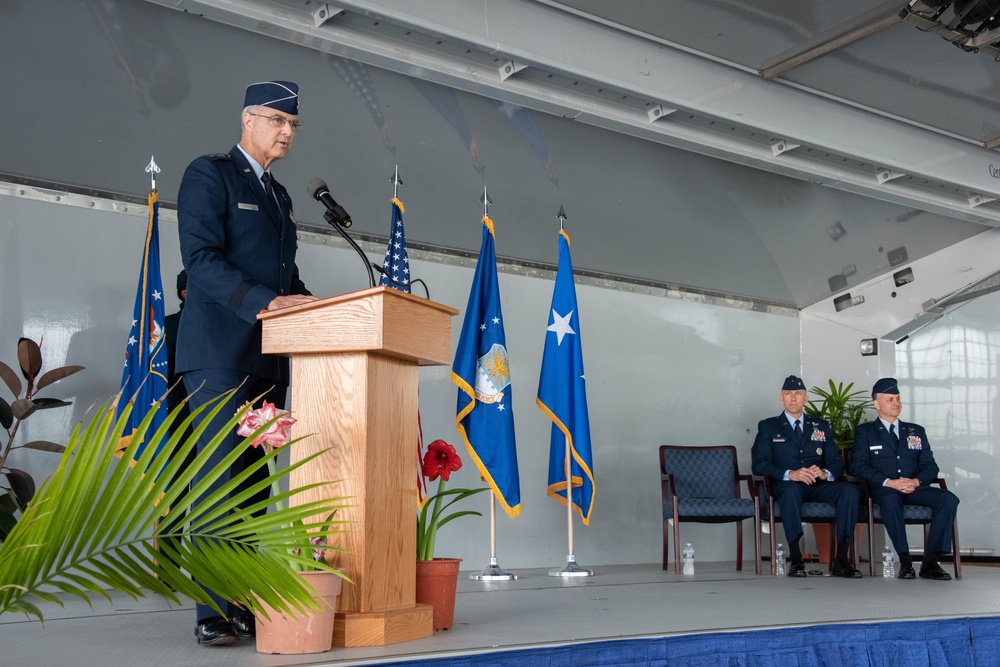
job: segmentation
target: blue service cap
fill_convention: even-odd
[[[806,390],[806,389],[802,379],[794,375],[789,375],[784,381],[782,387],[782,391]]]
[[[872,397],[874,398],[876,394],[893,394],[897,395],[900,393],[898,387],[896,378],[880,378],[874,385],[872,389]]]
[[[286,81],[269,81],[250,84],[247,88],[243,108],[250,106],[264,106],[294,115],[298,115],[298,86],[294,83]]]

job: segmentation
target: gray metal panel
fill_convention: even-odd
[[[576,243],[574,262],[582,270],[801,307],[830,296],[829,278],[854,265],[848,285],[886,269],[885,250],[905,245],[914,259],[976,233],[981,227],[725,162],[489,99],[146,3],[76,3],[24,2],[0,26],[0,56],[23,65],[10,71],[10,87],[21,94],[0,97],[0,110],[6,118],[24,118],[29,106],[32,123],[6,123],[1,128],[0,172],[107,192],[143,197],[148,181],[142,170],[153,153],[163,169],[159,181],[162,201],[174,201],[184,166],[198,154],[228,150],[238,137],[238,116],[245,84],[265,77],[294,78],[302,85],[302,129],[288,159],[275,165],[277,176],[292,191],[298,220],[322,226],[320,206],[306,197],[303,185],[314,176],[323,177],[354,217],[358,234],[386,234],[393,167],[400,164],[410,241],[467,252],[478,251],[482,185],[489,186],[501,254],[528,262],[551,263],[545,240],[557,224],[555,213],[564,205]],[[40,36],[80,44],[74,50],[52,50]],[[826,230],[839,221],[849,234],[836,243]]]

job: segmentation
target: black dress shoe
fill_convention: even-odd
[[[807,577],[807,574],[804,565],[803,561],[797,561],[793,560],[790,564],[788,571],[788,576],[798,578]]]
[[[921,567],[919,574],[920,578],[944,581],[950,580],[953,578],[947,572],[942,569],[938,562],[933,560],[931,561],[924,561]]]
[[[911,580],[916,578],[916,573],[912,565],[907,563],[901,563],[899,574],[898,573],[897,578],[902,579],[906,579]]]
[[[851,563],[846,559],[836,559],[832,567],[831,576],[835,577],[852,578],[862,578],[862,574],[861,571],[853,567]]]
[[[255,618],[251,615],[244,615],[240,616],[234,616],[229,620],[233,628],[241,638],[253,638],[256,634],[256,629]]]
[[[196,626],[195,633],[198,644],[203,644],[213,646],[217,646],[234,644],[239,642],[240,638],[231,623],[220,617],[216,617],[200,623]]]

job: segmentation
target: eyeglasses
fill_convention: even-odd
[[[278,129],[283,129],[287,123],[293,132],[297,132],[302,123],[297,120],[291,120],[279,115],[268,116],[251,112],[246,112],[250,115],[265,118],[269,121],[272,126]]]

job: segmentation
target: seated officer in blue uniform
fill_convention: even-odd
[[[921,578],[936,580],[950,580],[951,576],[941,568],[937,560],[952,551],[952,536],[959,500],[955,494],[930,485],[938,476],[939,469],[934,459],[926,433],[921,425],[899,421],[901,402],[897,381],[893,378],[880,378],[872,389],[873,402],[878,414],[874,421],[857,425],[851,460],[852,475],[868,478],[873,500],[878,503],[885,528],[900,559],[899,579],[916,579],[908,544],[903,513],[903,505],[921,505],[932,509],[927,546],[919,574]]]
[[[831,574],[835,577],[859,578],[863,575],[848,560],[848,550],[853,541],[860,500],[860,491],[855,485],[836,480],[844,473],[844,462],[834,439],[829,423],[822,419],[803,415],[808,396],[803,381],[792,374],[785,379],[779,398],[785,411],[776,417],[761,420],[752,450],[752,470],[754,474],[769,477],[772,481],[771,487],[780,510],[782,525],[789,545],[790,561],[788,577],[806,577],[800,542],[802,536],[801,505],[806,501],[828,503],[836,508],[837,551]]]
[[[295,263],[296,233],[292,203],[284,187],[273,178],[269,167],[288,153],[298,131],[298,86],[287,81],[268,81],[248,86],[241,116],[242,132],[239,144],[226,153],[207,155],[195,159],[184,173],[178,196],[178,229],[182,260],[187,274],[187,296],[177,335],[176,372],[182,374],[192,410],[233,388],[240,387],[233,400],[220,411],[217,426],[208,428],[199,451],[241,405],[259,396],[283,408],[289,379],[287,359],[261,353],[261,327],[255,316],[260,312],[315,301],[301,280]],[[255,634],[253,617],[225,600],[214,600],[227,613],[228,621],[207,605],[198,605],[196,635],[199,644],[225,645]],[[216,466],[239,441],[233,430],[227,442],[215,452],[206,469]],[[230,475],[236,475],[264,452],[259,448],[249,448],[244,458],[232,466]],[[266,492],[248,500],[248,505],[268,498]]]

